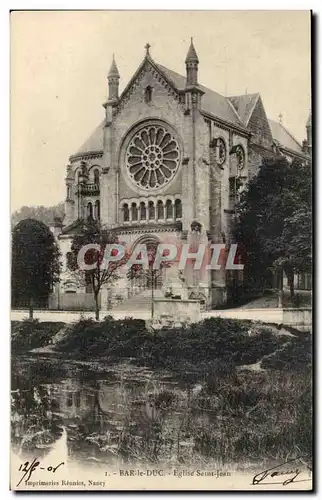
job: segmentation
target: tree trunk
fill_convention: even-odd
[[[95,306],[95,318],[98,322],[100,318],[100,312],[98,300],[99,293],[94,292]]]
[[[34,313],[33,304],[33,300],[34,299],[30,298],[29,303],[29,319],[32,320],[33,320],[33,311]]]

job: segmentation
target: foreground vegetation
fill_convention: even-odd
[[[13,389],[19,388],[14,397],[14,412],[24,414],[19,435],[26,436],[31,423],[38,432],[45,427],[58,429],[61,423],[67,427],[71,456],[91,455],[102,461],[109,462],[117,457],[129,463],[215,464],[220,465],[235,463],[257,464],[291,457],[311,455],[312,431],[311,348],[310,335],[305,333],[294,336],[265,325],[242,321],[212,318],[186,328],[147,333],[144,321],[129,319],[115,321],[109,316],[99,323],[87,319],[68,326],[58,342],[51,344],[50,335],[43,335],[42,339],[56,354],[40,359],[30,357],[13,368]],[[55,401],[56,413],[46,423],[34,415],[48,415],[48,410],[53,409],[52,392],[47,388],[50,382],[58,384],[72,376],[76,386],[87,402],[90,393],[93,400],[87,411],[71,421],[67,417],[62,419],[63,408]],[[141,378],[146,366],[152,369],[154,380],[162,380],[166,372],[174,382],[161,385],[157,391],[145,392],[146,379]],[[20,329],[24,335],[33,337],[49,327],[44,323],[26,322]],[[13,351],[20,335],[13,333]],[[61,325],[51,329],[53,338]],[[115,405],[122,410],[115,416]],[[17,332],[19,325],[14,323],[13,330]],[[105,394],[107,403],[101,404]]]

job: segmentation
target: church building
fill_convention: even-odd
[[[63,271],[61,281],[52,297],[51,308],[91,309],[93,297],[88,287],[79,288],[68,269],[68,257],[73,236],[80,231],[87,217],[99,220],[101,224],[116,231],[120,242],[124,242],[132,250],[141,243],[162,242],[173,243],[179,246],[185,243],[230,243],[236,198],[250,177],[255,174],[263,158],[273,158],[282,155],[289,159],[297,158],[306,161],[309,157],[312,144],[311,117],[307,123],[307,137],[301,145],[283,125],[281,120],[273,121],[268,118],[259,93],[226,97],[200,84],[198,76],[199,58],[192,40],[185,59],[185,74],[181,75],[156,62],[150,54],[150,44],[146,45],[144,59],[120,95],[119,90],[120,76],[114,56],[108,75],[108,94],[104,118],[84,144],[70,156],[66,172],[65,216],[62,222],[56,218],[53,230],[59,242],[63,260]],[[225,270],[195,271],[188,265],[182,278],[189,297],[198,299],[208,308],[223,305],[227,298],[227,280]],[[101,310],[107,310],[116,300],[125,301],[134,294],[140,294],[149,283],[134,284],[128,281],[125,274],[112,288],[101,290]],[[159,286],[161,292],[178,282],[178,272],[175,265],[165,271]]]

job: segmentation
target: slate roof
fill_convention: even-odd
[[[199,85],[199,87],[204,93],[202,100],[202,111],[229,123],[247,130],[247,125],[253,110],[260,94],[258,93],[226,97],[206,87]],[[301,152],[301,145],[284,126],[277,122],[268,119],[273,139],[283,146],[296,152]],[[103,131],[105,120],[103,120],[89,137],[73,156],[79,155],[85,153],[103,150]],[[186,85],[186,77],[155,62],[149,58],[151,64],[159,70],[173,87],[179,91],[184,90]],[[144,60],[134,76],[136,75],[146,60]],[[124,92],[125,92],[130,84],[130,81]]]
[[[200,84],[198,86],[204,93],[202,100],[202,111],[207,112],[223,120],[244,128],[243,124],[229,100],[220,94]],[[186,77],[175,72],[157,63],[156,65],[174,85],[179,90],[184,90],[186,85]]]
[[[103,130],[105,122],[105,120],[103,120],[96,128],[89,138],[82,145],[73,156],[79,155],[79,154],[97,151],[102,151],[103,149]]]
[[[286,148],[296,152],[302,153],[301,145],[287,129],[280,123],[269,119],[268,121],[270,126],[273,139]]]
[[[237,111],[245,126],[247,126],[253,110],[258,99],[260,95],[258,92],[253,94],[248,94],[236,96],[231,96],[228,98],[233,105]]]

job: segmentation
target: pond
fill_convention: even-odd
[[[86,362],[60,359],[53,356],[30,355],[17,357],[12,359],[11,428],[12,449],[17,455],[27,457],[44,456],[52,451],[59,443],[67,460],[79,463],[98,466],[128,464],[176,464],[209,463],[209,459],[219,465],[223,465],[218,458],[224,456],[221,449],[222,417],[219,405],[212,405],[211,411],[204,404],[202,383],[177,380],[173,374],[136,366],[127,361],[115,364],[103,359],[96,359]]]

